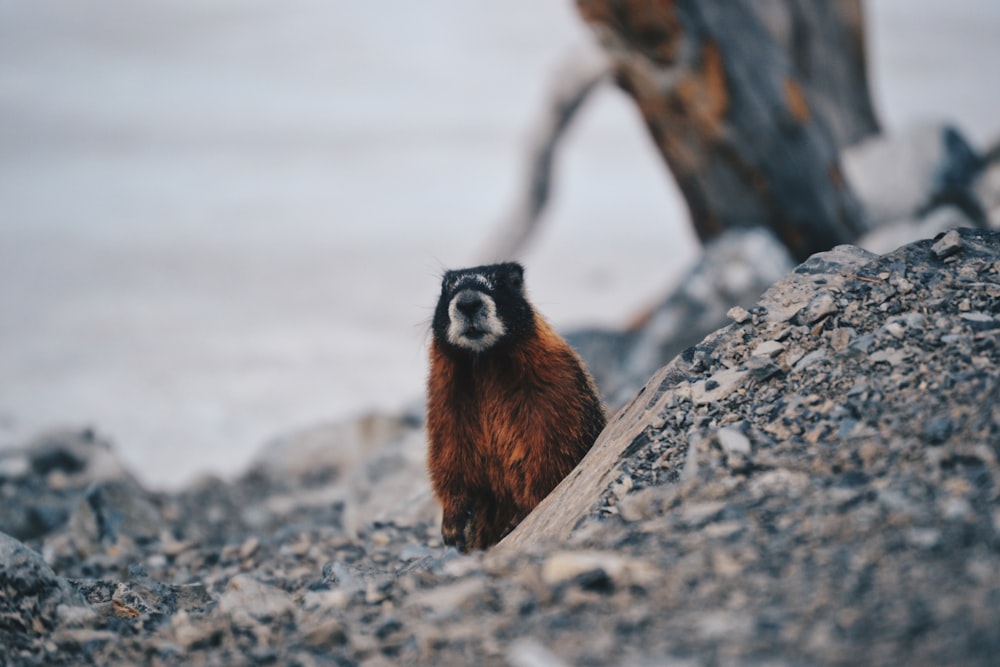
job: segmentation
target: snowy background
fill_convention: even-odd
[[[283,432],[372,410],[396,410],[421,396],[429,322],[441,271],[483,260],[486,242],[519,193],[526,144],[562,60],[589,39],[569,0],[485,2],[458,0],[351,2],[343,0],[157,0],[138,4],[98,0],[0,1],[0,447],[14,444],[46,427],[87,424],[110,436],[146,484],[169,488],[205,471],[229,475],[240,470],[267,439]],[[525,260],[534,303],[561,329],[582,324],[618,325],[663,294],[699,252],[681,203],[628,100],[611,88],[601,91],[578,119],[560,157],[558,189],[546,225]],[[951,118],[980,146],[1000,137],[1000,4],[994,0],[874,0],[868,3],[872,81],[881,118],[889,131],[926,118]]]

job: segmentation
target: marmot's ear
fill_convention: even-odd
[[[512,263],[507,274],[507,282],[514,290],[521,290],[523,287],[523,268],[520,264]]]

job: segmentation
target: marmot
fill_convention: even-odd
[[[445,543],[466,552],[492,546],[517,525],[582,459],[606,424],[606,417],[593,381],[577,354],[528,303],[523,286],[523,267],[515,262],[445,272],[434,317],[428,385],[427,424],[429,438],[428,467],[433,489],[443,508],[442,534]]]

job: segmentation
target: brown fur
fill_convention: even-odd
[[[475,356],[454,355],[436,338],[431,345],[428,390],[429,471],[434,491],[443,506],[442,533],[446,542],[466,551],[491,547],[524,518],[581,460],[607,422],[593,382],[575,351],[536,314],[532,330],[509,349]]]

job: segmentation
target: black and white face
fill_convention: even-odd
[[[442,290],[435,316],[434,325],[435,336],[456,348],[473,353],[483,353],[523,328],[525,316],[530,318],[530,308],[524,298],[523,289],[523,269],[515,262],[447,272],[442,282]]]

